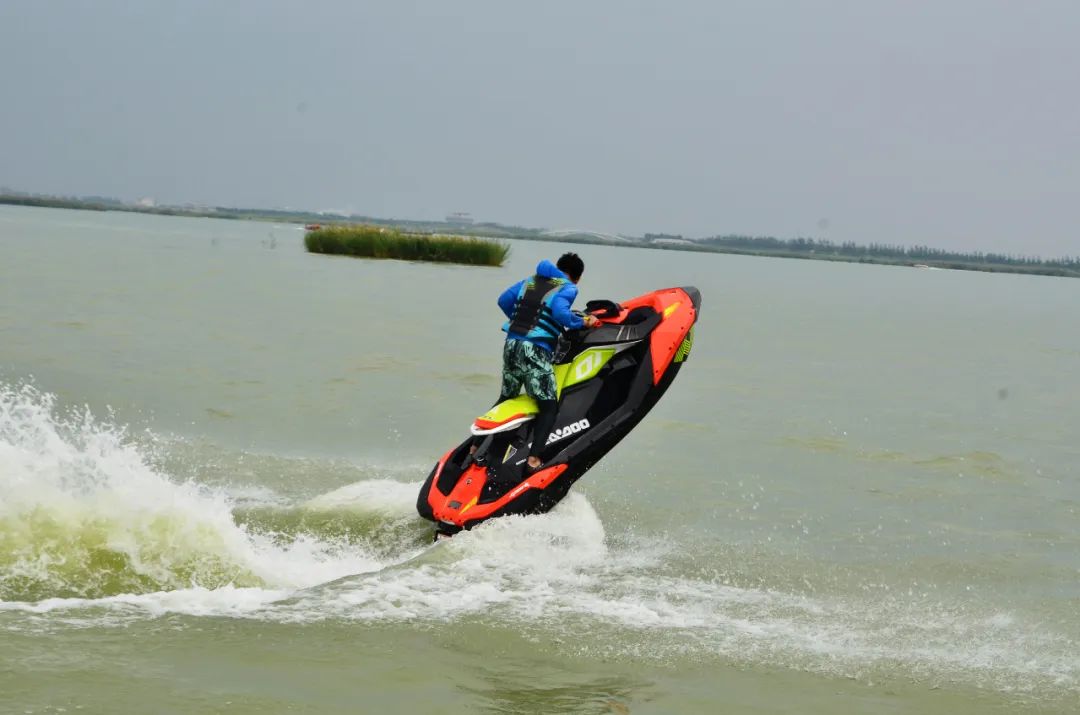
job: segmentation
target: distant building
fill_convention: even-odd
[[[138,200],[135,205],[142,208],[152,208],[156,206],[156,202],[153,198],[145,197]]]
[[[470,213],[464,212],[455,212],[447,215],[445,219],[447,223],[458,225],[471,225],[475,222]]]

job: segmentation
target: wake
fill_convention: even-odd
[[[58,411],[55,397],[28,385],[14,387],[0,383],[0,602],[32,603],[50,599],[99,599],[183,590],[208,591],[225,588],[260,588],[280,592],[308,587],[347,575],[376,570],[395,557],[394,550],[355,538],[355,534],[382,535],[402,531],[402,499],[346,509],[330,495],[313,505],[281,509],[239,508],[227,489],[203,486],[190,474],[179,480],[155,469],[143,448],[122,427],[95,419],[88,410]],[[407,486],[388,482],[377,491],[402,496]]]

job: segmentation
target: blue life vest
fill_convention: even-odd
[[[555,318],[551,306],[554,297],[567,282],[563,279],[535,275],[523,283],[518,295],[511,320],[504,324],[504,330],[511,334],[533,340],[549,341],[553,344],[564,331]]]

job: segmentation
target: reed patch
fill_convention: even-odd
[[[481,238],[404,232],[396,229],[367,225],[321,227],[307,231],[304,244],[309,252],[373,258],[455,263],[470,265],[501,266],[509,255],[510,246],[502,241]]]

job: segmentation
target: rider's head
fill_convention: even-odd
[[[584,270],[584,261],[575,253],[569,252],[564,254],[558,259],[557,268],[563,272],[570,278],[573,283],[578,283]]]

